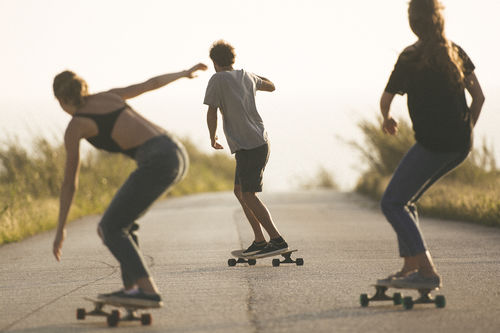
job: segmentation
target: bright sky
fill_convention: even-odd
[[[345,189],[352,188],[361,169],[359,154],[344,142],[353,140],[362,141],[357,125],[361,119],[374,119],[378,111],[379,97],[400,51],[416,40],[407,24],[407,0],[304,1],[286,0],[198,0],[171,1],[155,0],[0,0],[0,40],[2,47],[0,67],[0,128],[5,136],[17,135],[22,143],[29,145],[32,135],[61,136],[69,117],[63,113],[54,99],[51,88],[53,77],[63,69],[71,69],[87,80],[91,93],[139,82],[160,74],[182,70],[200,61],[209,64],[211,69],[192,81],[184,79],[164,88],[131,100],[130,104],[152,121],[181,136],[190,137],[202,150],[210,151],[205,119],[206,106],[202,105],[206,84],[213,72],[208,50],[212,42],[222,38],[233,44],[237,54],[235,66],[268,77],[278,87],[274,93],[258,93],[257,103],[271,139],[272,151],[265,178],[266,190],[286,190],[314,175],[320,165],[328,169]],[[497,61],[500,48],[494,39],[500,30],[500,0],[444,0],[447,36],[465,49],[477,67],[476,72],[487,98],[476,132],[477,144],[484,138],[495,145],[496,156],[500,158],[500,104]],[[394,106],[395,115],[407,117],[406,98],[398,98]]]

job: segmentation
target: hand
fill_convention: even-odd
[[[60,261],[62,254],[62,247],[64,240],[66,236],[66,230],[64,229],[60,230],[58,229],[56,233],[56,234],[53,245],[53,253],[57,261]]]
[[[393,118],[389,116],[389,117],[384,119],[382,126],[383,132],[390,135],[396,135],[398,130],[398,126],[397,121]]]
[[[194,66],[188,70],[186,72],[186,77],[189,78],[194,78],[198,76],[193,74],[198,70],[202,70],[204,71],[208,69],[208,67],[204,64],[202,63],[198,63],[198,64]]]
[[[211,142],[212,147],[217,150],[223,149],[223,146],[221,145],[217,142],[218,138],[216,135],[215,138],[212,139]]]

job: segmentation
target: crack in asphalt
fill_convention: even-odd
[[[255,333],[261,332],[258,318],[253,307],[254,301],[255,292],[252,284],[249,277],[247,275],[246,277],[248,288],[248,294],[246,304],[247,312],[249,321]],[[236,209],[233,214],[233,221],[236,227],[238,238],[240,245],[241,250],[244,248],[243,241],[241,234],[241,223],[239,223],[241,214],[242,214],[241,210]]]
[[[17,324],[21,322],[50,305],[67,296],[81,289],[91,285],[101,280],[102,280],[107,278],[118,272],[118,267],[101,261],[94,261],[103,264],[113,269],[111,273],[107,274],[85,284],[79,286],[63,294],[58,296],[51,300],[43,304],[5,326],[0,329],[0,331],[5,331],[11,328]]]

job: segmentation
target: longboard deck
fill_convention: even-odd
[[[263,256],[254,256],[256,255],[246,256],[242,255],[243,251],[246,251],[241,249],[239,250],[235,250],[231,251],[231,255],[239,259],[259,259],[271,257],[275,256],[279,256],[285,254],[293,253],[298,251],[298,249],[294,249],[290,250],[291,249],[284,250],[280,252],[267,255]]]
[[[150,306],[126,304],[119,302],[100,300],[96,298],[86,297],[82,298],[95,304],[97,304],[108,305],[129,310],[146,309],[152,309],[157,307],[152,307]]]
[[[402,287],[388,286],[376,284],[372,284],[370,285],[376,288],[397,289],[409,290],[424,291],[430,292],[431,291],[437,291],[441,289],[439,287],[431,289],[432,288],[418,288]]]

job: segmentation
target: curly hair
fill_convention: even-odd
[[[463,89],[464,83],[463,62],[459,55],[459,51],[457,47],[446,38],[444,31],[444,18],[442,14],[443,7],[439,0],[410,0],[408,12],[410,27],[422,43],[420,63],[420,67],[428,67],[438,69],[445,72],[451,81],[459,87]]]
[[[88,87],[86,81],[84,80],[73,72],[68,70],[66,70],[57,75],[54,79],[53,84],[53,89],[55,97],[59,100],[66,104],[71,105],[76,107],[80,107],[84,103],[84,99],[88,94]]]
[[[235,60],[235,54],[233,46],[223,40],[220,40],[213,43],[210,50],[210,57],[217,65],[222,67],[227,66],[233,65]]]

